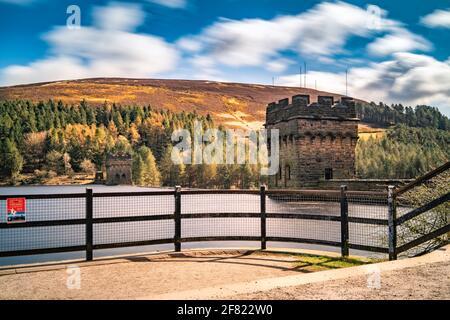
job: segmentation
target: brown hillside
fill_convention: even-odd
[[[228,127],[253,128],[260,128],[264,122],[266,105],[271,102],[298,94],[311,94],[311,101],[316,101],[318,95],[333,95],[337,100],[341,95],[305,88],[286,87],[248,84],[214,82],[210,81],[176,80],[132,79],[108,78],[99,78],[91,79],[32,84],[8,87],[0,87],[0,99],[27,99],[37,102],[41,100],[45,101],[49,99],[60,100],[66,103],[78,103],[83,99],[93,105],[102,105],[105,101],[122,104],[151,105],[155,108],[167,109],[178,112],[185,111],[195,111],[201,115],[211,114],[215,122]]]

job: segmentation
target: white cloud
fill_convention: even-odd
[[[407,30],[402,28],[398,28],[392,33],[376,39],[375,41],[369,44],[367,48],[370,53],[376,56],[386,56],[398,52],[407,52],[419,50],[420,51],[430,51],[433,47],[431,43],[422,37],[418,35],[412,33]]]
[[[334,3],[324,2],[307,12],[297,16],[288,24],[291,26],[297,25],[293,31],[299,35],[295,40],[297,43],[298,49],[301,54],[312,54],[322,56],[332,55],[342,52],[344,45],[349,37],[354,36],[367,37],[374,31],[367,27],[371,17],[366,10],[359,7],[342,2],[338,2]],[[380,17],[380,27],[392,23],[382,17]]]
[[[382,101],[386,103],[403,103],[412,105],[421,104],[426,104],[440,107],[444,113],[450,114],[450,61],[439,61],[429,56],[410,53],[395,53],[391,59],[381,63],[372,63],[365,67],[353,68],[349,70],[349,94],[359,98],[371,101]],[[345,73],[333,73],[312,71],[307,73],[309,86],[317,80],[319,90],[335,92],[345,94]],[[298,75],[289,75],[280,78],[279,83],[285,85],[298,86]]]
[[[77,58],[60,56],[49,59],[40,60],[32,63],[26,66],[16,65],[10,66],[2,70],[1,75],[2,84],[7,85],[40,82],[55,80],[60,80],[84,78],[88,75],[87,70]]]
[[[143,20],[143,14],[138,7],[114,3],[109,6],[96,8],[94,12],[95,27],[83,27],[79,29],[69,29],[65,27],[58,27],[47,33],[44,38],[51,48],[51,55],[44,59],[33,62],[25,66],[9,66],[0,71],[0,82],[5,85],[55,80],[84,78],[89,77],[148,77],[172,70],[178,61],[178,52],[174,47],[160,38],[151,35],[131,33]]]
[[[185,8],[187,4],[186,0],[147,0],[150,2],[154,3],[171,8]]]
[[[368,46],[368,52],[380,56],[390,55],[396,52],[413,51],[417,50],[426,51],[430,49],[431,45],[426,39],[407,30],[400,22],[386,18],[387,12],[379,9],[375,29],[373,25],[374,16],[370,10],[342,2],[324,2],[299,15],[289,15],[279,16],[269,20],[257,19],[232,20],[223,18],[205,29],[198,35],[192,35],[181,38],[178,42],[179,47],[185,50],[210,57],[216,64],[234,67],[261,66],[270,71],[275,72],[283,71],[286,66],[281,64],[279,58],[285,51],[293,52],[305,58],[312,57],[323,63],[335,64],[334,55],[342,53],[346,53],[345,46],[349,38],[353,36],[368,38],[372,38],[378,35],[385,35]]]
[[[192,53],[199,52],[201,49],[202,51],[202,44],[198,41],[194,39],[185,37],[187,38],[183,38],[177,41],[176,45],[181,49],[188,52],[194,52]]]
[[[285,71],[288,67],[289,65],[295,63],[292,61],[287,59],[281,58],[267,62],[267,64],[266,69],[273,72],[278,73]]]
[[[193,58],[189,59],[191,64],[196,67],[204,69],[205,68],[210,68],[214,66],[214,63],[212,59],[208,57],[204,56],[194,56]]]
[[[140,6],[131,4],[112,2],[108,6],[104,7],[98,7],[94,8],[93,15],[96,26],[100,29],[109,30],[132,31],[144,22],[145,16],[144,12],[141,10]]]
[[[446,10],[436,10],[432,13],[425,16],[420,19],[421,23],[426,26],[430,28],[440,28],[438,27],[446,28],[450,28],[450,9]]]

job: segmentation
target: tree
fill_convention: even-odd
[[[142,159],[138,153],[133,154],[132,172],[132,176],[133,182],[137,185],[143,185],[144,183],[143,179],[144,175],[144,163]]]
[[[172,186],[183,185],[184,183],[185,165],[181,163],[182,164],[174,164],[172,157],[173,146],[169,145],[166,149],[161,160],[160,164],[160,168],[162,180],[163,185],[168,186]]]
[[[240,185],[241,189],[249,189],[252,185],[252,180],[253,180],[251,167],[247,164],[245,164],[239,166],[239,171]]]
[[[12,179],[15,180],[21,171],[23,166],[23,159],[21,155],[14,142],[12,142],[8,137],[4,141],[2,148],[2,152],[0,160],[1,169],[3,174]]]
[[[111,153],[116,154],[131,154],[132,152],[132,148],[127,138],[123,136],[119,136],[116,141],[114,146],[111,151]]]
[[[149,186],[155,187],[160,186],[161,179],[161,175],[158,169],[155,158],[149,148],[145,146],[142,146],[135,155],[135,162],[136,160],[134,167],[139,170],[135,175],[136,183],[140,185]]]
[[[110,121],[108,125],[108,130],[112,137],[113,136],[114,138],[118,136],[118,131],[117,127],[113,121]]]
[[[196,172],[197,183],[197,187],[205,188],[209,188],[214,187],[216,180],[217,169],[217,165],[211,164],[200,164],[195,166]]]
[[[140,135],[136,125],[133,122],[130,127],[128,131],[129,137],[129,139],[132,145],[137,145],[140,139]]]
[[[46,164],[47,170],[50,170],[55,172],[58,174],[64,174],[65,172],[65,165],[63,157],[63,154],[55,150],[53,150],[46,154]]]
[[[34,132],[26,135],[24,141],[24,156],[25,164],[27,171],[31,172],[36,169],[40,169],[45,159],[46,145],[47,133],[43,132],[35,133]]]
[[[385,137],[378,139],[371,138],[366,141],[360,141],[357,146],[356,151],[356,164],[358,176],[362,178],[414,178],[446,162],[450,157],[450,150],[448,146],[450,142],[450,133],[446,131],[430,128],[411,128],[403,125],[399,125],[387,131]]]
[[[232,166],[224,164],[218,166],[217,177],[216,185],[220,188],[226,189],[230,189],[232,187],[233,181],[233,177]]]
[[[84,159],[81,164],[81,169],[83,173],[91,175],[95,174],[96,168],[94,164],[88,159]]]
[[[65,174],[71,175],[73,172],[71,164],[71,158],[69,154],[68,153],[64,153],[63,155],[64,169]]]

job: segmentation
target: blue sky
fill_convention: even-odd
[[[305,86],[299,75],[300,67],[307,63],[306,86],[345,94],[345,71],[348,70],[348,94],[365,99],[390,103],[400,102],[408,105],[427,104],[436,106],[450,116],[450,1],[434,1],[410,0],[406,6],[404,1],[380,1],[236,0],[180,0],[102,1],[0,0],[0,33],[3,48],[0,52],[0,86],[45,81],[110,76],[123,77],[200,79],[269,84],[274,76],[276,85]],[[67,27],[68,5],[77,5],[81,11],[81,27]]]

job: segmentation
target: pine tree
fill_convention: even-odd
[[[163,185],[167,186],[171,186],[184,185],[185,165],[181,163],[181,164],[174,164],[172,158],[172,154],[173,146],[169,145],[166,149],[161,160],[160,165],[160,169],[162,180]],[[181,161],[176,161],[178,163]]]
[[[143,164],[142,175],[142,185],[156,187],[160,186],[161,179],[161,175],[159,171],[157,166],[156,161],[150,149],[146,146],[142,146],[138,151],[138,155],[141,159]]]
[[[219,188],[228,189],[232,187],[233,180],[232,167],[229,165],[224,164],[218,166],[216,184]]]
[[[133,181],[136,185],[140,186],[144,184],[143,180],[144,174],[144,164],[142,159],[138,152],[133,155],[132,172]]]
[[[22,169],[23,165],[23,158],[20,153],[15,143],[8,138],[6,138],[4,142],[2,147],[0,161],[1,169],[6,176],[15,180],[20,173]]]
[[[55,150],[53,150],[46,154],[46,166],[47,170],[50,170],[55,172],[58,174],[64,174],[65,170],[65,166],[63,156],[64,155]]]

